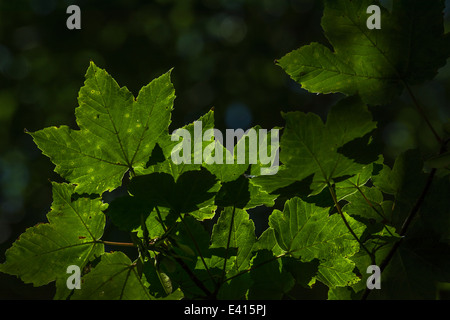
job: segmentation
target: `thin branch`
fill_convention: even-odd
[[[359,238],[355,233],[348,222],[344,215],[340,206],[337,200],[337,198],[335,192],[333,188],[327,180],[327,184],[332,197],[336,208],[343,221],[345,225],[349,231],[359,244],[367,253],[371,258],[374,261],[374,257],[372,253],[367,249]]]
[[[200,289],[206,294],[207,298],[211,298],[213,295],[211,291],[209,291],[203,283],[203,282],[198,279],[197,277],[189,268],[184,262],[183,260],[175,256],[172,257],[175,259],[175,260],[189,276],[199,289]]]
[[[159,206],[155,206],[155,209],[157,213],[159,221],[165,233],[166,231],[167,233],[167,228],[162,219],[161,213],[158,207]]]
[[[424,188],[420,196],[411,210],[408,216],[405,220],[400,230],[399,234],[402,238],[395,243],[385,258],[381,263],[379,267],[381,274],[388,265],[399,247],[403,241],[406,233],[409,227],[412,220],[414,219],[423,203],[427,194],[428,193],[437,170],[433,168],[429,175]],[[371,291],[366,287],[365,291],[364,291],[361,299],[366,300]]]
[[[190,231],[189,228],[181,214],[182,213],[178,213],[178,215],[180,218],[189,236],[193,242],[193,243],[204,266],[207,272],[214,284],[216,284],[216,283],[212,275],[211,274],[207,264],[202,254],[197,242],[195,238]]]
[[[405,86],[415,106],[422,117],[425,121],[427,125],[440,145],[444,144],[441,138],[436,131],[428,118],[421,105],[415,96],[410,87],[406,81],[402,81]]]

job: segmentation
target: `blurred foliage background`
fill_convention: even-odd
[[[0,263],[5,261],[5,252],[25,229],[38,223],[45,222],[51,203],[51,180],[59,181],[48,158],[42,155],[24,129],[34,131],[49,126],[66,124],[76,129],[74,110],[77,106],[77,96],[90,60],[108,71],[121,86],[127,86],[136,97],[139,89],[153,79],[173,67],[172,78],[177,95],[172,120],[171,130],[193,121],[214,106],[216,117],[216,127],[221,130],[228,128],[247,128],[258,124],[267,129],[284,124],[279,112],[297,110],[316,113],[325,118],[329,107],[341,96],[337,95],[318,96],[307,92],[292,81],[273,61],[296,48],[314,41],[326,43],[320,24],[322,5],[321,0],[116,0],[75,1],[65,0],[0,0]],[[392,104],[371,109],[379,125],[377,140],[387,161],[391,163],[401,151],[419,146],[425,157],[435,154],[437,147],[430,132],[412,105],[410,98],[405,95],[400,97]],[[440,124],[449,119],[450,66],[445,66],[434,80],[414,89],[438,131],[442,131]],[[34,288],[11,276],[0,274],[0,299],[44,299],[53,297],[54,286]],[[67,6],[75,4],[81,8],[81,30],[67,30]],[[450,26],[448,8],[446,14],[446,32]]]

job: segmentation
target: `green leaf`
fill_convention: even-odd
[[[360,186],[359,191],[345,198],[349,203],[342,208],[350,215],[354,217],[358,217],[366,219],[372,219],[379,222],[386,222],[391,221],[392,217],[391,218],[392,211],[387,207],[383,206],[384,200],[383,194],[379,189],[374,187],[370,188],[365,186]]]
[[[73,130],[66,126],[48,128],[30,133],[35,142],[45,155],[49,156],[51,160],[56,166],[55,171],[70,182],[77,185],[76,192],[101,194],[105,191],[110,191],[121,185],[124,174],[128,171],[132,171],[146,164],[159,137],[168,128],[174,97],[174,90],[170,80],[170,71],[151,82],[140,90],[136,100],[126,87],[120,88],[116,82],[108,73],[91,62],[90,66],[87,71],[85,84],[80,90],[78,99],[79,105],[75,112],[78,126],[81,130]]]
[[[266,250],[263,250],[258,252],[256,256],[253,260],[253,264],[255,267],[250,273],[251,278],[253,281],[253,285],[249,288],[248,297],[249,300],[262,300],[266,299],[271,300],[281,299],[283,295],[291,290],[295,283],[295,281],[292,275],[284,270],[282,259],[277,259],[270,261],[275,258],[272,253]]]
[[[274,128],[268,132],[259,126],[255,126],[245,132],[241,129],[233,130],[227,128],[226,139],[227,148],[224,147],[220,140],[215,142],[214,149],[212,143],[207,150],[210,156],[206,157],[204,165],[207,169],[218,177],[220,181],[225,182],[234,181],[246,172],[250,164],[251,166],[251,175],[265,175],[272,174],[278,171],[278,165],[276,157],[279,145],[279,127]],[[233,135],[228,135],[228,130],[231,130],[234,135],[238,140],[234,147],[232,153],[229,149],[229,139],[234,138]],[[223,155],[222,159],[215,154],[218,150]],[[220,133],[221,139],[225,138]]]
[[[221,213],[217,222],[213,227],[211,238],[210,252],[213,254],[208,260],[211,268],[215,268],[221,270],[220,276],[222,281],[230,277],[234,276],[250,268],[253,255],[253,245],[256,241],[255,231],[255,227],[253,222],[246,211],[237,208],[227,207]],[[238,299],[243,298],[249,287],[251,280],[248,274],[242,274],[234,278],[221,284],[218,296],[222,299]],[[224,265],[226,256],[226,266]],[[225,274],[223,271],[225,266]]]
[[[440,241],[450,244],[450,197],[448,196],[450,193],[450,180],[448,176],[447,177],[435,178],[427,195],[422,206],[420,216],[417,224],[423,226],[426,230],[426,234],[436,234]]]
[[[424,188],[427,175],[423,171],[423,163],[419,150],[408,150],[400,155],[396,160],[392,169],[386,165],[383,165],[383,169],[376,175],[372,177],[373,184],[385,193],[395,196],[394,208],[392,215],[392,225],[399,229],[404,220],[409,213]]]
[[[228,259],[227,264],[232,265],[232,270],[236,273],[248,268],[250,265],[250,260],[252,256],[252,247],[256,240],[255,233],[255,227],[253,221],[249,219],[248,213],[244,210],[227,207],[220,215],[218,221],[213,227],[211,239],[211,248],[233,248],[237,249],[236,254]],[[229,246],[228,245],[228,239],[230,239]]]
[[[366,106],[356,97],[352,97],[342,100],[331,109],[325,125],[318,115],[312,113],[292,112],[283,114],[286,124],[281,142],[280,160],[284,165],[275,176],[258,177],[254,178],[255,183],[262,186],[264,190],[268,191],[285,186],[290,182],[302,180],[313,174],[311,186],[312,194],[318,194],[329,184],[333,184],[336,179],[344,180],[362,171],[368,163],[359,160],[346,157],[340,150],[345,145],[373,131],[377,125],[372,120],[371,115]],[[265,190],[265,186],[270,186],[270,190]],[[360,149],[362,154],[364,149]]]
[[[111,202],[106,213],[113,223],[120,229],[126,231],[133,231],[137,229],[141,226],[142,219],[147,220],[153,208],[151,204],[144,200],[136,197],[127,196],[123,196],[115,199]]]
[[[380,163],[382,159],[378,161],[365,166],[354,176],[344,180],[336,183],[335,188],[336,192],[336,196],[338,200],[347,199],[347,197],[354,194],[359,192],[358,189],[362,188],[371,178],[374,173],[377,173],[375,167],[379,168],[378,167],[379,162]]]
[[[143,280],[139,275],[137,271],[137,266],[122,252],[105,253],[96,267],[89,273],[82,277],[81,289],[75,291],[71,298],[74,300],[150,300],[154,299],[150,294]]]
[[[330,288],[350,286],[361,280],[353,271],[355,268],[355,263],[347,258],[340,257],[335,259],[322,262],[319,266],[318,270],[317,279],[326,285]]]
[[[255,140],[255,136],[257,140],[258,135],[251,135],[247,133],[242,136],[234,147],[232,152],[226,148],[223,144],[225,137],[221,137],[222,141],[222,144],[216,136],[216,141],[209,143],[207,151],[208,156],[204,159],[205,163],[202,165],[212,173],[217,176],[220,181],[225,182],[229,182],[235,180],[246,172],[249,165],[250,144],[257,145],[259,143]],[[255,130],[255,128],[251,128],[250,130]],[[221,153],[223,157],[219,157]]]
[[[426,237],[410,239],[400,246],[389,265],[383,273],[381,280],[381,289],[371,294],[371,298],[386,299],[401,299],[405,300],[420,299],[436,299],[438,282],[450,282],[450,246]]]
[[[285,251],[278,245],[276,236],[275,231],[273,228],[269,227],[262,233],[258,239],[254,244],[252,250],[255,252],[263,250],[267,250],[272,252],[276,256],[280,256],[285,254]]]
[[[233,181],[223,183],[223,184],[217,195],[215,200],[217,205],[222,207],[235,206],[242,209],[249,209],[263,205],[270,207],[275,204],[276,195],[272,195],[266,192],[260,187],[254,184],[251,179],[246,178],[242,174],[239,178]]]
[[[6,253],[6,262],[0,266],[0,271],[13,275],[17,275],[26,283],[32,283],[36,286],[44,285],[61,277],[68,278],[67,267],[75,264],[82,269],[91,259],[104,253],[104,246],[98,241],[103,234],[105,219],[103,212],[107,207],[99,198],[95,199],[83,198],[74,199],[74,185],[52,183],[53,189],[53,201],[51,210],[47,215],[49,223],[41,224],[27,229]]]
[[[321,208],[313,204],[307,203],[298,198],[293,198],[285,203],[284,211],[274,210],[269,219],[269,224],[275,231],[275,235],[279,246],[290,255],[304,262],[310,261],[316,258],[319,259],[329,260],[341,256],[350,256],[356,253],[359,249],[359,244],[347,228],[342,219],[338,214],[328,215],[328,208]],[[347,215],[345,216],[353,232],[359,237],[366,227]]]
[[[425,161],[425,165],[426,165],[432,168],[450,168],[450,151],[446,151],[448,152],[442,153],[443,154],[431,158]]]
[[[149,204],[150,211],[155,206],[160,206],[172,209],[176,213],[189,213],[198,212],[200,220],[211,216],[215,211],[211,211],[214,206],[214,197],[220,188],[220,184],[215,177],[205,169],[198,171],[192,171],[184,172],[175,183],[173,176],[166,173],[154,173],[147,175],[133,178],[129,186],[130,193],[135,197]],[[201,213],[200,209],[207,209]]]
[[[167,130],[160,137],[158,141],[163,156],[165,160],[150,164],[142,168],[138,168],[135,173],[138,175],[144,175],[152,173],[166,173],[171,175],[176,182],[183,173],[190,171],[195,171],[200,170],[203,162],[203,152],[207,145],[209,145],[210,141],[203,141],[204,134],[207,130],[214,129],[214,111],[210,109],[210,111],[195,121],[176,130],[174,130],[170,135]],[[175,163],[172,159],[172,154],[182,156],[184,152],[177,149],[184,150],[182,147],[185,141],[182,135],[176,131],[180,129],[189,135],[190,141],[186,141],[188,150],[188,162]],[[200,158],[202,156],[202,163],[196,163],[196,158]]]
[[[368,30],[366,23],[369,16],[366,12],[367,8],[375,2],[371,0],[352,1],[344,0],[326,0],[322,22],[324,32],[334,51],[321,44],[315,43],[297,49],[280,59],[278,63],[292,78],[310,92],[327,94],[339,92],[348,95],[359,94],[365,103],[376,105],[385,103],[401,92],[405,83],[416,84],[434,78],[438,69],[444,65],[450,53],[450,37],[444,34],[442,12],[444,8],[444,2],[440,0],[403,0],[395,1],[391,14],[381,5],[381,29]]]
[[[212,253],[209,248],[210,244],[210,235],[205,229],[201,222],[190,216],[185,216],[181,222],[176,225],[174,233],[177,245],[182,245],[182,247],[174,246],[172,249],[180,256],[187,267],[188,267],[210,292],[213,292],[221,271],[219,268],[216,268],[209,263]],[[175,272],[170,274],[170,276],[174,288],[178,286],[187,298],[200,297],[204,297],[205,293],[194,283],[192,276],[187,273],[185,269],[178,264]],[[190,251],[195,253],[194,257],[190,254],[186,254],[186,247],[190,248]]]

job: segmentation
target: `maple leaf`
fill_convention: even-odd
[[[396,95],[400,94],[405,84],[416,84],[433,78],[440,67],[444,66],[450,51],[450,37],[444,33],[442,12],[444,8],[444,1],[438,0],[423,1],[419,0],[404,0],[394,1],[391,13],[381,5],[381,29],[368,30],[366,23],[368,16],[365,10],[375,2],[371,0],[352,1],[346,0],[326,0],[322,22],[324,33],[332,47],[333,51],[323,44],[312,43],[291,52],[278,60],[278,64],[297,82],[310,92],[323,94],[340,92],[349,95],[359,94],[365,103],[376,105],[385,103]]]
[[[55,171],[70,182],[77,185],[76,192],[81,193],[94,193],[101,194],[105,191],[110,191],[121,185],[124,174],[128,171],[132,171],[145,165],[148,160],[159,137],[168,127],[174,99],[174,89],[170,81],[170,71],[151,82],[140,90],[136,100],[126,87],[120,88],[116,81],[105,71],[91,62],[90,66],[87,71],[85,84],[80,90],[78,100],[80,105],[75,110],[76,117],[80,130],[73,130],[67,126],[51,127],[30,133],[38,147],[47,155],[56,166]]]

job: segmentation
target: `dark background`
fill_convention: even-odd
[[[45,220],[51,204],[51,180],[61,180],[53,171],[54,165],[37,148],[24,130],[35,131],[49,126],[66,124],[76,129],[74,110],[77,106],[77,96],[90,60],[108,71],[121,86],[127,86],[136,97],[141,87],[173,67],[172,78],[177,96],[172,117],[171,130],[193,121],[215,106],[216,127],[221,130],[228,128],[247,128],[258,124],[267,129],[284,124],[279,112],[295,110],[314,112],[325,118],[329,108],[341,95],[311,95],[291,81],[281,68],[275,65],[274,60],[299,47],[313,41],[326,43],[320,25],[323,4],[318,0],[163,0],[154,1],[134,0],[108,1],[18,0],[0,0],[0,263],[5,261],[5,252],[25,229]],[[433,154],[437,147],[429,131],[407,97],[403,95],[389,105],[371,109],[380,127],[377,135],[387,162],[391,163],[400,152],[418,146],[426,157]],[[440,124],[449,118],[450,67],[443,67],[435,80],[414,89],[432,121],[440,132]],[[0,274],[0,299],[45,299],[53,297],[53,286],[34,288],[11,276]],[[67,8],[71,3],[81,7],[81,30],[68,30],[66,26]]]

